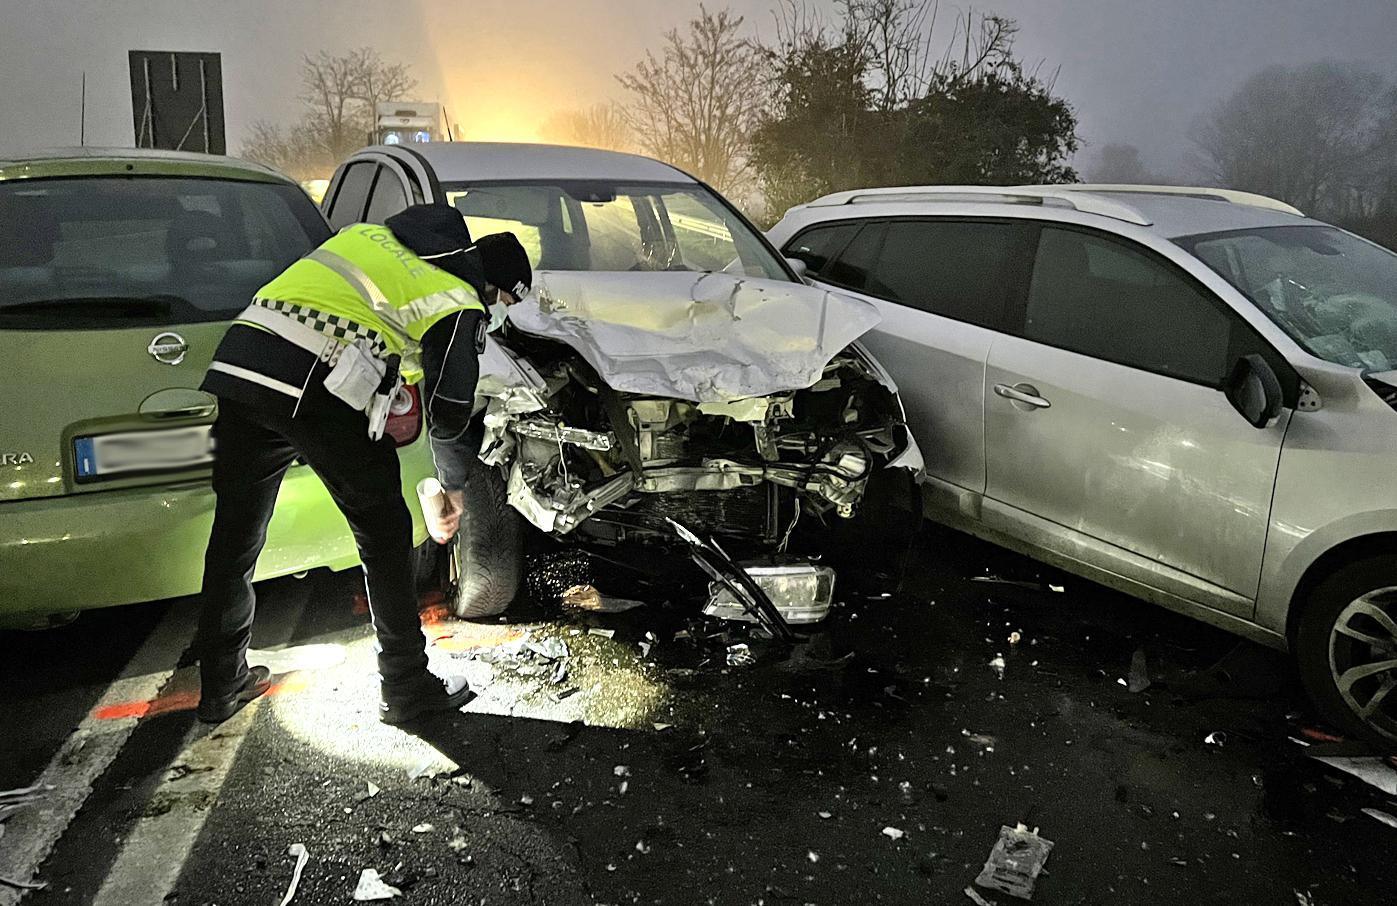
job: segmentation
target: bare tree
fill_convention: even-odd
[[[559,111],[546,120],[540,130],[541,138],[561,144],[617,151],[629,151],[635,147],[635,142],[623,111],[619,104],[613,103],[598,103],[582,109]]]
[[[1365,215],[1375,203],[1373,188],[1373,151],[1383,80],[1370,70],[1356,65],[1324,62],[1300,66],[1271,65],[1249,79],[1195,128],[1194,140],[1200,151],[1198,162],[1207,179],[1219,185],[1259,192],[1285,200],[1317,215],[1340,219]]]
[[[241,157],[267,165],[301,182],[323,177],[331,171],[337,162],[316,138],[305,130],[294,126],[288,129],[260,120],[252,124],[240,152]]]
[[[677,165],[725,192],[741,193],[751,184],[747,144],[766,102],[764,59],[758,48],[742,35],[743,18],[726,10],[713,14],[701,5],[699,17],[691,21],[687,32],[668,31],[659,57],[649,52],[630,72],[617,77],[631,98],[623,113],[642,150]]]
[[[1088,174],[1088,181],[1095,183],[1114,184],[1157,184],[1161,181],[1142,161],[1139,148],[1134,145],[1126,143],[1110,143],[1101,147],[1095,163]]]
[[[877,109],[887,113],[925,94],[936,66],[931,47],[939,11],[939,0],[838,0],[843,12],[847,36],[863,52],[870,76]]]
[[[307,109],[306,124],[332,159],[338,160],[366,144],[373,129],[375,105],[381,101],[401,98],[417,84],[404,64],[386,63],[374,49],[363,47],[340,56],[333,56],[324,51],[304,59],[302,69],[303,92],[301,98]]]

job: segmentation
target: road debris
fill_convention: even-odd
[[[560,596],[561,603],[566,607],[598,613],[619,613],[645,606],[643,601],[608,596],[601,593],[593,585],[577,585],[569,588]]]
[[[377,796],[381,791],[379,787],[371,781],[366,781],[366,790],[356,796],[356,802],[362,803]]]
[[[1137,648],[1132,656],[1126,687],[1130,693],[1137,694],[1146,691],[1152,684],[1148,670],[1146,655],[1144,648]]]
[[[882,829],[882,834],[895,841],[903,839],[905,836],[905,832],[897,827],[887,826]]]
[[[434,830],[434,825],[425,822],[417,825],[412,828],[412,832],[416,834],[423,834],[428,833]]]
[[[1319,753],[1311,753],[1310,758],[1358,778],[1389,796],[1397,797],[1397,771],[1382,758],[1375,756],[1360,756],[1326,755]]]
[[[1204,740],[1204,744],[1215,746],[1221,748],[1227,743],[1228,737],[1226,733],[1222,731],[1213,731],[1206,736]]]
[[[288,849],[287,854],[296,859],[291,880],[284,896],[280,901],[279,906],[288,906],[294,897],[301,880],[302,874],[309,860],[309,852],[302,843],[294,843]]]
[[[458,853],[467,848],[468,844],[464,835],[458,830],[448,842],[448,848]]]
[[[1002,826],[997,840],[981,873],[975,880],[976,885],[1022,899],[1031,899],[1037,879],[1053,847],[1053,843],[1038,836],[1036,827],[1032,832],[1022,822],[1015,827]]]
[[[593,627],[588,629],[588,633],[591,635],[597,636],[608,639],[614,638],[616,630]]]
[[[0,876],[0,886],[8,886],[23,890],[38,890],[47,887],[46,882],[37,881],[31,882]]]
[[[409,782],[422,778],[431,779],[439,775],[450,773],[456,769],[454,762],[448,766],[443,765],[441,755],[433,754],[428,756],[413,769],[409,771],[408,776]]]
[[[728,646],[726,660],[727,665],[733,667],[747,667],[756,663],[756,659],[748,645],[744,643],[739,643]]]
[[[1008,579],[992,575],[971,577],[970,582],[1018,587],[1038,591],[1042,591],[1044,587],[1043,583],[1031,581]]]
[[[996,906],[995,902],[986,899],[971,887],[964,888],[964,894],[977,906]]]
[[[555,636],[551,636],[540,640],[529,639],[525,642],[525,647],[541,657],[550,661],[568,657],[569,650],[565,641]]]
[[[1397,818],[1390,813],[1373,808],[1363,808],[1362,813],[1392,828],[1397,829]]]
[[[1005,659],[1002,655],[997,655],[987,664],[995,673],[998,679],[1003,680],[1004,678],[1007,666]]]
[[[363,902],[388,900],[402,895],[402,891],[384,882],[376,869],[368,868],[362,870],[353,894],[354,901]]]

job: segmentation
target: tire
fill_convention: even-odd
[[[1397,742],[1397,555],[1380,555],[1352,562],[1323,579],[1308,596],[1295,633],[1295,655],[1302,685],[1323,716],[1352,734],[1388,748]]]
[[[524,520],[507,502],[506,486],[500,470],[473,459],[471,471],[466,481],[464,511],[453,549],[459,577],[456,594],[450,598],[452,612],[462,619],[476,619],[499,615],[506,610],[519,591],[523,572]]]

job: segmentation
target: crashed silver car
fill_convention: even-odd
[[[365,148],[340,167],[325,194],[325,212],[333,226],[383,218],[416,201],[446,201],[462,212],[474,236],[509,229],[525,244],[535,269],[535,289],[487,343],[477,393],[479,468],[467,492],[467,512],[456,547],[459,592],[452,609],[462,617],[501,613],[520,590],[528,532],[644,560],[645,551],[690,546],[706,569],[715,559],[742,566],[736,582],[715,573],[709,614],[756,619],[742,589],[757,586],[789,623],[818,621],[830,609],[839,554],[868,549],[859,533],[877,533],[886,522],[861,517],[870,497],[915,506],[912,484],[922,465],[892,380],[855,340],[880,321],[867,301],[807,285],[734,208],[713,190],[668,165],[633,155],[552,146],[448,143]]]

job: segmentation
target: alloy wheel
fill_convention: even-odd
[[[1353,601],[1338,615],[1331,631],[1329,650],[1329,660],[1332,680],[1343,699],[1354,715],[1387,738],[1397,740],[1397,670],[1397,586],[1372,590]]]

